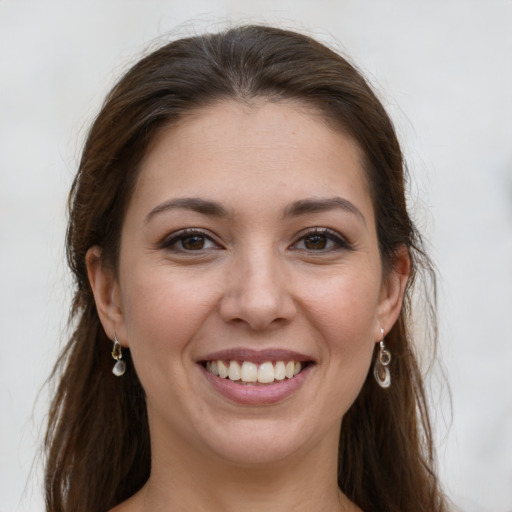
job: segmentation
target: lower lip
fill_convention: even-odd
[[[247,384],[240,381],[233,381],[227,378],[222,378],[209,372],[201,365],[199,365],[208,381],[217,392],[227,398],[240,404],[247,405],[267,405],[276,403],[285,399],[294,393],[303,383],[314,365],[310,364],[293,378],[280,381],[275,381],[269,384]]]

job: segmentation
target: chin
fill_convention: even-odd
[[[223,429],[215,438],[210,437],[207,442],[214,453],[226,462],[232,465],[255,468],[292,461],[297,457],[302,457],[304,453],[315,447],[322,439],[326,439],[326,433],[318,431],[309,431],[306,426],[292,423],[289,419],[275,420],[263,419],[259,420],[251,419],[250,420],[240,421],[228,428]],[[339,438],[339,427],[335,426],[335,438]]]

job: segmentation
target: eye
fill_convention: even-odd
[[[220,247],[213,239],[212,237],[203,232],[196,229],[184,229],[170,235],[161,243],[162,248],[175,252],[180,252],[184,253],[189,252],[198,252],[213,249],[219,249]]]
[[[293,245],[292,248],[295,249],[312,252],[325,252],[351,248],[350,244],[339,234],[336,232],[327,228],[314,228],[301,236]]]

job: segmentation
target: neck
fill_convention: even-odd
[[[237,511],[252,512],[267,510],[278,512],[321,510],[325,512],[359,511],[340,491],[337,484],[337,458],[331,442],[322,441],[307,453],[297,454],[286,459],[262,466],[237,464],[198,452],[183,445],[178,450],[174,442],[171,454],[158,442],[159,452],[154,446],[151,475],[146,485],[130,500],[131,504],[126,510],[141,510],[155,512],[173,512],[185,510],[189,512],[233,512]]]

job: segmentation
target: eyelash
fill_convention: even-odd
[[[292,244],[291,248],[294,250],[299,250],[311,253],[323,253],[344,250],[352,250],[353,248],[349,242],[337,232],[328,228],[313,228],[300,234],[296,241]],[[317,249],[297,248],[298,243],[307,239],[307,237],[318,236],[325,237],[327,243],[330,241],[335,243],[336,247],[323,248]]]
[[[181,252],[185,253],[200,252],[206,249],[202,248],[198,249],[200,250],[187,249],[182,246],[182,248],[172,247],[181,241],[182,245],[185,240],[195,237],[201,238],[214,244],[216,248],[220,248],[219,244],[209,235],[201,230],[194,228],[187,228],[171,234],[170,237],[165,238],[160,245],[163,249],[171,250],[178,253]]]
[[[337,232],[328,228],[313,228],[300,234],[290,247],[291,250],[296,250],[311,253],[320,253],[318,254],[343,250],[352,250],[351,244]],[[201,252],[205,250],[212,249],[212,247],[193,249],[188,249],[184,247],[179,248],[175,247],[180,241],[182,244],[187,240],[196,237],[202,240],[203,244],[210,242],[215,245],[215,249],[223,248],[207,233],[197,228],[187,228],[174,233],[164,239],[160,245],[161,248],[178,253],[186,253]],[[333,242],[336,247],[325,247],[317,249],[300,248],[296,247],[299,243],[304,241],[309,237],[315,237],[313,236],[325,237],[325,243]]]

